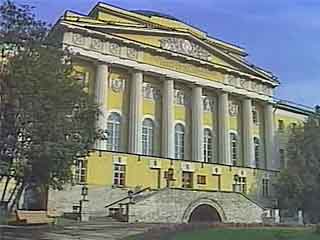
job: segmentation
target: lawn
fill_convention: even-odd
[[[279,229],[210,229],[208,230],[204,230],[189,232],[183,232],[166,235],[162,237],[158,237],[154,238],[150,235],[150,236],[133,236],[127,239],[129,240],[143,240],[148,239],[157,240],[212,240],[216,239],[223,240],[320,240],[320,234],[314,234],[311,230]]]

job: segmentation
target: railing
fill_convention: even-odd
[[[146,191],[151,189],[152,188],[149,187],[145,188],[136,192],[132,193],[132,195],[128,196],[125,197],[110,204],[104,207],[107,208],[108,208],[115,205],[120,203],[124,201],[133,197],[134,196]]]

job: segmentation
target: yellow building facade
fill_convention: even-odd
[[[129,11],[102,3],[98,3],[87,16],[67,11],[53,28],[53,33],[61,37],[62,45],[75,53],[75,71],[87,90],[94,95],[102,113],[97,123],[97,127],[105,132],[105,139],[97,142],[89,157],[78,162],[75,168],[75,177],[80,184],[87,184],[90,189],[109,186],[115,189],[145,189],[160,190],[168,187],[172,188],[196,191],[239,192],[259,201],[272,200],[271,179],[276,176],[281,168],[286,166],[286,154],[287,128],[296,124],[302,124],[307,118],[309,111],[274,100],[273,91],[280,83],[272,74],[247,62],[245,50],[239,47],[208,36],[205,32],[184,23],[172,17],[149,11]]]

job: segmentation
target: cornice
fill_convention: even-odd
[[[278,86],[278,83],[273,80],[270,80],[269,77],[263,78],[247,73],[242,72],[237,69],[223,65],[218,64],[216,63],[212,63],[202,60],[186,55],[159,48],[154,46],[139,42],[115,35],[111,33],[104,33],[100,31],[91,30],[82,26],[78,26],[77,24],[60,21],[60,25],[67,28],[84,32],[87,34],[91,34],[97,36],[122,42],[131,45],[135,45],[142,49],[147,49],[152,50],[156,52],[170,55],[172,57],[181,57],[184,61],[188,61],[205,66],[207,66],[222,70],[226,72],[236,74],[243,77],[244,76],[250,79],[260,81],[268,84],[274,87]],[[218,52],[223,55],[227,58],[231,58],[230,55],[225,54],[221,50],[214,48],[214,51]],[[187,34],[181,33],[176,34],[178,35],[191,37],[193,40],[200,41],[194,37]],[[207,46],[207,48],[213,48],[212,46],[205,43],[201,43]],[[174,32],[168,32],[171,34],[175,34]],[[233,59],[235,61],[239,62],[239,60]],[[242,65],[244,63],[238,63]],[[262,74],[256,73],[260,75]]]

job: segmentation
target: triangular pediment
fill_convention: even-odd
[[[246,73],[275,82],[272,75],[246,62],[245,58],[246,54],[241,48],[207,36],[207,34],[196,28],[182,22],[169,16],[153,14],[149,16],[145,13],[141,13],[141,11],[130,11],[126,10],[102,3],[98,3],[88,16],[73,14],[70,13],[65,15],[63,21],[80,27],[89,29],[106,34],[110,34],[116,37],[131,41],[146,47],[158,48],[169,53],[174,57],[178,54],[190,60],[191,59],[222,66]]]

